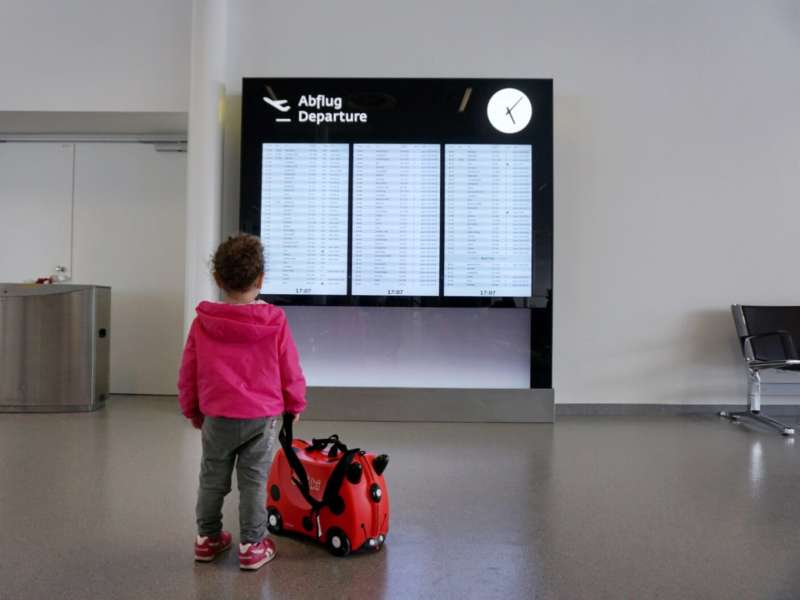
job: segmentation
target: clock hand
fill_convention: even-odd
[[[513,108],[515,108],[518,103],[522,100],[524,96],[521,96],[510,108],[509,110],[513,110]]]
[[[506,113],[512,121],[512,123],[516,124],[515,120],[511,112],[511,109],[507,107],[506,109]]]

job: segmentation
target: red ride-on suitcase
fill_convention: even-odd
[[[311,443],[292,439],[292,415],[285,415],[279,437],[281,445],[274,458],[267,484],[268,529],[275,534],[290,532],[301,534],[325,544],[334,556],[345,556],[360,549],[380,550],[387,536],[389,527],[389,496],[383,473],[388,463],[388,455],[376,455],[357,449],[348,449],[335,435],[321,439],[313,439]]]

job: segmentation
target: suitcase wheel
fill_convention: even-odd
[[[282,518],[278,510],[273,507],[269,507],[268,510],[267,527],[270,532],[274,534],[280,534],[282,531]]]
[[[334,556],[341,557],[347,556],[351,550],[351,544],[345,533],[340,528],[331,528],[327,534],[327,545],[328,549]]]
[[[386,537],[384,534],[380,534],[374,538],[368,538],[363,545],[362,549],[369,551],[375,552],[379,552],[383,546],[385,542]],[[362,526],[363,529],[363,523]]]

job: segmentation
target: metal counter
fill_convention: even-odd
[[[0,412],[91,411],[103,406],[109,390],[110,304],[110,287],[62,284],[48,285],[0,284]]]

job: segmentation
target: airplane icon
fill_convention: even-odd
[[[292,109],[288,104],[288,100],[283,99],[281,100],[274,100],[268,97],[263,97],[264,101],[271,106],[282,112],[287,112]]]

